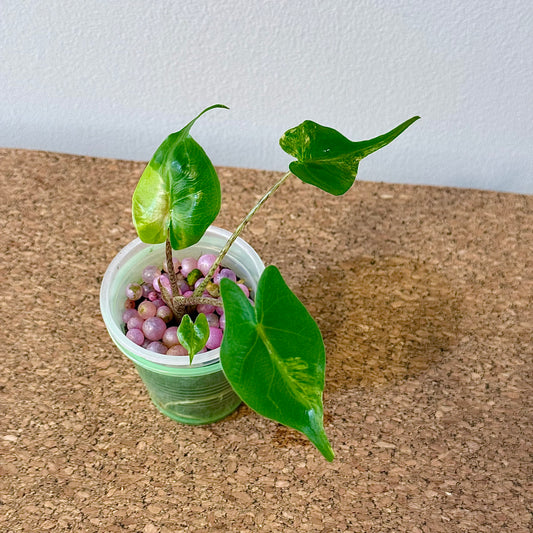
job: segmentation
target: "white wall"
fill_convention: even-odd
[[[361,179],[432,184],[442,184],[533,193],[533,3],[529,0],[437,0],[359,1],[305,0],[191,0],[187,1],[137,0],[0,0],[1,59],[0,64],[0,146],[31,148],[108,157],[147,160],[165,135],[182,127],[200,110],[214,103],[224,103],[232,109],[212,111],[196,124],[192,134],[204,147],[215,164],[283,170],[290,159],[277,145],[283,131],[307,118],[336,128],[354,141],[383,133],[416,113],[423,117],[389,147],[365,160],[360,167]]]

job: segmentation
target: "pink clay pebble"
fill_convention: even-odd
[[[152,284],[154,279],[160,275],[161,273],[160,269],[154,265],[150,265],[146,267],[145,267],[142,273],[142,278],[145,283],[147,283]]]
[[[208,332],[210,332],[208,340],[205,346],[208,350],[216,349],[216,348],[220,347],[222,340],[223,335],[223,331],[219,328],[215,327],[210,327]]]
[[[133,328],[135,329],[131,329],[126,333],[126,337],[136,344],[140,346],[144,344],[145,338],[143,332],[139,329]]]
[[[198,260],[197,268],[202,272],[204,276],[207,275],[210,269],[213,265],[216,259],[216,256],[212,254],[203,254]]]
[[[146,338],[152,341],[156,341],[161,340],[163,336],[166,329],[166,324],[161,318],[157,317],[151,317],[146,319],[143,325],[142,330]]]
[[[172,346],[167,350],[166,355],[173,356],[184,356],[188,355],[188,353],[186,349],[181,345],[177,344]]]
[[[134,301],[138,300],[142,297],[143,291],[142,286],[137,283],[130,283],[126,288],[126,297],[131,300],[135,300]]]
[[[166,323],[170,322],[173,318],[173,314],[171,310],[168,306],[164,305],[162,306],[161,306],[157,309],[156,316],[160,318]]]
[[[219,319],[218,315],[212,312],[205,315],[209,326],[212,327],[219,327]]]
[[[124,308],[127,309],[134,309],[136,305],[136,301],[128,299],[125,301]]]
[[[206,315],[211,314],[215,311],[215,306],[208,304],[198,304],[197,309],[198,313],[203,313]]]
[[[220,283],[221,279],[226,278],[227,278],[235,282],[237,281],[237,279],[236,274],[230,269],[224,268],[214,275],[213,280],[216,284]]]
[[[142,294],[143,298],[148,298],[149,295],[152,291],[153,293],[153,287],[151,284],[143,283],[142,288]]]
[[[131,318],[135,316],[139,316],[137,309],[131,308],[133,309],[125,309],[122,315],[122,322],[127,323],[130,319]]]
[[[180,343],[177,337],[177,329],[179,329],[175,326],[170,326],[172,327],[167,328],[163,336],[162,340],[165,345],[170,348],[171,347]]]
[[[148,350],[157,353],[162,354],[166,354],[167,350],[167,347],[162,343],[158,341],[153,341],[145,348]]]
[[[197,260],[193,258],[189,257],[185,258],[181,261],[181,271],[182,275],[186,277],[191,271],[197,268]]]
[[[171,286],[170,281],[167,275],[168,274],[162,274],[162,275],[154,279],[153,286],[154,289],[159,293],[163,292],[162,291],[161,287],[164,287],[165,290],[171,294]]]
[[[190,291],[190,287],[185,279],[183,279],[178,281],[178,288],[181,295],[183,295],[185,292]]]
[[[143,319],[147,319],[156,315],[157,309],[155,303],[148,300],[145,300],[139,304],[138,311],[139,316]]]
[[[134,316],[128,320],[127,325],[128,330],[135,329],[143,330],[142,329],[143,324],[145,320],[138,315]]]

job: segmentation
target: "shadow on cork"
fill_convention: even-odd
[[[407,257],[376,257],[362,256],[318,272],[317,276],[321,281],[320,287],[303,286],[299,292],[305,295],[304,303],[317,320],[323,335],[326,348],[327,360],[326,391],[346,390],[355,386],[370,387],[391,384],[419,375],[444,357],[453,345],[457,336],[459,317],[458,299],[449,281],[434,267]]]

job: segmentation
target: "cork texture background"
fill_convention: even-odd
[[[153,406],[133,366],[112,344],[99,313],[99,285],[108,263],[135,235],[130,216],[130,198],[144,163],[7,149],[0,150],[0,202],[3,344],[0,383],[0,531],[156,532],[357,532],[361,531],[452,532],[530,532],[532,525],[532,463],[533,197],[475,190],[359,182],[343,197],[332,197],[292,178],[267,202],[242,235],[268,263],[274,263],[316,319],[324,335],[328,361],[324,398],[326,429],[337,458],[328,464],[302,435],[258,416],[245,406],[215,425],[196,427],[181,425],[161,415]],[[232,229],[280,174],[220,167],[224,204],[215,225]]]

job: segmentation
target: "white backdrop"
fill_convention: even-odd
[[[290,158],[277,145],[282,132],[308,118],[336,128],[354,141],[380,135],[416,113],[423,117],[389,146],[361,163],[359,177],[370,180],[449,185],[533,193],[533,3],[529,0],[436,0],[361,1],[301,0],[167,0],[0,0],[1,61],[0,66],[0,145],[146,161],[166,135],[179,129],[208,104],[225,103],[231,110],[214,110],[194,126],[193,134],[217,165],[284,170]]]

